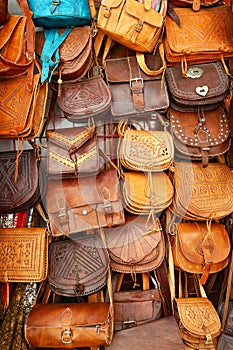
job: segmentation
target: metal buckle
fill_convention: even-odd
[[[105,18],[109,18],[111,14],[111,8],[107,7],[106,7],[104,12],[104,16]]]
[[[136,82],[140,81],[142,86],[140,87],[143,88],[144,87],[143,80],[142,78],[133,78],[131,79],[130,80],[130,89],[132,90],[133,89],[132,86],[132,82]]]
[[[141,32],[141,31],[143,27],[143,22],[139,21],[134,27],[134,30],[137,32]]]
[[[52,5],[56,6],[60,5],[60,0],[52,0]]]
[[[130,320],[126,321],[122,321],[122,327],[123,329],[127,327],[129,327],[133,325],[135,326],[137,324],[135,320]]]
[[[61,339],[64,344],[68,344],[72,343],[72,332],[69,330],[65,330],[61,332]],[[63,338],[68,336],[69,338],[70,339],[66,340]]]

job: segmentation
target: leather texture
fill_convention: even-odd
[[[106,283],[109,265],[109,259],[107,250],[104,246],[103,242],[97,232],[96,234],[87,234],[83,236],[57,241],[51,242],[49,248],[49,260],[48,279],[51,290],[60,295],[71,297],[89,295],[98,291],[104,287]]]
[[[142,325],[116,332],[114,335],[112,343],[108,348],[111,350],[128,350],[129,346],[129,338],[130,340],[130,346],[135,350],[140,350],[146,347],[147,350],[163,349],[164,350],[180,350],[184,349],[184,345],[180,336],[176,322],[173,316],[164,317],[154,321],[148,322]]]
[[[155,75],[153,76],[145,73],[139,66],[135,56],[129,57],[105,59],[104,63],[104,67],[106,78],[112,97],[111,111],[114,116],[123,117],[126,115],[140,115],[145,112],[161,111],[166,111],[169,105],[169,100],[166,82],[162,77],[162,74]],[[161,65],[161,58],[157,55],[145,55],[145,62],[150,70],[158,70]],[[137,4],[139,2],[133,1]]]
[[[67,128],[52,130],[47,130],[47,172],[51,178],[68,178],[96,174],[100,172],[100,159],[95,126],[88,127],[79,127]]]
[[[153,172],[162,171],[168,169],[173,162],[174,158],[174,148],[172,136],[166,129],[169,123],[164,123],[164,130],[147,130],[142,128],[141,130],[137,128],[138,125],[131,122],[128,123],[127,120],[121,120],[118,124],[118,129],[119,139],[118,143],[117,154],[120,164],[127,169],[136,171]]]
[[[190,298],[176,298],[174,303],[175,311],[175,316],[177,320],[181,336],[185,344],[195,349],[209,349],[213,350],[216,349],[217,339],[221,331],[221,323],[218,314],[213,305],[207,298],[203,297],[198,298],[198,297],[193,298],[189,297]]]
[[[77,27],[91,24],[91,16],[89,4],[88,0],[83,0],[78,2],[74,1],[71,4],[69,0],[65,0],[56,2],[51,2],[51,0],[28,0],[28,2],[30,9],[33,13],[33,21],[37,27],[58,27],[75,26]]]
[[[37,304],[33,306],[26,318],[24,327],[26,340],[29,345],[34,348],[59,348],[90,347],[94,348],[101,345],[109,345],[111,342],[113,334],[113,317],[111,307],[108,302],[95,302],[97,303],[43,304]]]
[[[52,73],[51,81],[57,82],[59,78],[62,81],[76,81],[84,77],[88,70],[90,69],[93,57],[92,46],[92,39],[91,28],[87,26],[73,28],[62,44],[59,47],[59,59],[58,66]],[[36,31],[36,39],[35,50],[40,60],[45,42],[44,31]],[[65,29],[59,28],[58,33],[60,36]]]
[[[44,228],[0,228],[0,249],[1,253],[0,268],[0,282],[41,282],[47,277],[48,259],[48,243],[47,230]],[[7,252],[7,258],[6,259],[6,251]]]
[[[165,256],[165,242],[161,225],[158,219],[154,221],[149,219],[145,216],[126,215],[125,218],[126,221],[124,225],[113,228],[104,228],[106,238],[106,242],[110,258],[111,268],[115,271],[123,273],[143,273],[151,271],[159,267],[163,261]]]
[[[180,28],[168,15],[166,19],[166,34],[164,38],[164,43],[165,55],[167,59],[168,65],[171,65],[185,61],[189,64],[193,64],[217,61],[221,60],[222,57],[227,58],[233,56],[233,28],[232,23],[233,19],[233,15],[230,7],[226,5],[212,7],[202,8],[198,11],[193,11],[192,8],[180,8],[176,7],[175,11],[179,18],[181,23]]]
[[[173,99],[174,103],[178,103],[180,108],[183,104],[187,110],[187,106],[205,106],[222,102],[228,93],[229,85],[229,79],[221,61],[218,62],[206,63],[189,66],[185,78],[182,74],[181,66],[171,66],[166,68],[166,79],[171,98]]]
[[[97,19],[97,27],[108,36],[124,46],[136,51],[143,52],[152,52],[155,45],[158,42],[161,35],[164,24],[164,20],[166,12],[163,0],[159,12],[150,7],[152,6],[146,2],[143,4],[134,0],[102,0],[100,6]]]
[[[121,199],[119,178],[115,168],[100,172],[97,176],[91,176],[74,179],[65,179],[60,181],[54,180],[49,180],[47,184],[46,199],[46,204],[52,231],[52,235],[56,236],[67,235],[106,226],[110,227],[124,224],[125,218]]]
[[[0,202],[0,212],[5,213],[24,211],[32,207],[39,201],[40,197],[39,174],[39,162],[37,158],[35,150],[24,150],[18,160],[17,157],[18,151],[6,151],[0,153],[0,189],[1,193]],[[16,166],[18,172],[16,180],[15,179]]]
[[[152,210],[155,214],[161,212],[165,209],[171,204],[174,192],[173,186],[168,176],[165,172],[147,173],[133,171],[129,171],[124,173],[124,182],[122,186],[122,193],[125,209],[129,212],[133,214],[140,215],[148,215]]]
[[[200,274],[200,283],[205,284],[209,274],[218,272],[224,269],[229,263],[230,246],[230,241],[228,233],[224,225],[219,223],[212,223],[209,228],[205,223],[194,222],[185,223],[187,222],[181,222],[176,224],[175,236],[171,236],[172,248],[175,268],[191,273]]]
[[[97,76],[84,79],[80,80],[74,83],[66,83],[62,84],[58,98],[58,104],[61,109],[64,113],[65,117],[70,121],[77,122],[81,119],[98,115],[102,117],[104,113],[108,111],[111,103],[111,93],[107,85],[102,76]]]
[[[220,219],[230,214],[233,210],[232,193],[233,195],[233,175],[228,165],[221,163],[209,163],[208,167],[203,168],[201,163],[197,162],[175,162],[174,165],[175,169],[174,180],[173,184],[174,184],[175,191],[172,203],[169,208],[174,214],[188,220],[197,220]]]
[[[207,167],[210,159],[216,156],[223,155],[229,150],[231,143],[230,132],[227,114],[224,108],[221,106],[213,110],[204,110],[200,107],[196,112],[182,112],[171,108],[169,111],[170,124],[170,128],[175,148],[180,157],[193,160],[201,160],[203,167]]]
[[[1,0],[0,3],[0,25],[2,25],[6,23],[8,19],[9,14],[8,13],[8,0]]]
[[[22,139],[29,140],[33,139],[39,135],[44,121],[45,112],[48,93],[48,84],[46,83],[40,86],[40,73],[35,73],[33,77],[33,89],[31,92],[27,87],[27,75],[18,76],[13,79],[4,79],[0,81],[0,88],[3,92],[0,97],[0,109],[1,113],[0,130],[0,139]],[[17,100],[17,103],[13,102]]]
[[[218,3],[220,1],[218,0],[170,0],[171,4],[178,7],[193,7],[191,8],[195,11],[199,11],[201,7],[206,7],[211,6]]]

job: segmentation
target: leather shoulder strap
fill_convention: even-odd
[[[146,64],[144,54],[140,52],[136,52],[136,55],[137,61],[141,69],[148,75],[155,76],[160,74],[164,72],[166,68],[166,63],[165,59],[163,43],[160,43],[158,47],[158,51],[162,61],[162,65],[161,66],[158,70],[154,71],[155,70],[150,70]]]

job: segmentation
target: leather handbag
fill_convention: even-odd
[[[99,116],[103,117],[109,110],[111,102],[111,93],[104,79],[101,75],[81,79],[76,82],[70,83],[66,83],[62,84],[58,98],[58,104],[60,108],[63,112],[65,117],[72,122],[77,122],[81,119],[91,117]]]
[[[9,78],[21,75],[22,74],[28,74],[27,85],[28,89],[32,91],[32,84],[34,64],[35,40],[35,28],[32,19],[32,14],[29,10],[28,4],[26,0],[17,0],[23,15],[9,15],[7,21],[0,29],[0,48],[1,52],[0,57],[0,78],[5,77]]]
[[[233,195],[233,175],[229,166],[224,163],[209,163],[208,167],[203,168],[201,163],[197,162],[174,162],[174,179],[173,183],[175,191],[169,210],[179,217],[189,220],[197,220],[220,219],[230,214],[233,210],[232,193]]]
[[[167,16],[166,21],[166,34],[164,37],[164,47],[168,66],[181,64],[183,76],[187,74],[188,65],[220,61],[222,62],[227,73],[230,74],[224,60],[233,56],[233,28],[232,24],[233,18],[233,14],[229,6],[225,5],[221,6],[218,6],[202,8],[198,11],[193,11],[192,8],[180,8],[176,7],[175,11],[180,21],[181,25],[179,26],[171,17]],[[217,22],[219,26],[215,26]]]
[[[181,7],[190,7],[195,11],[199,11],[201,7],[206,7],[214,5],[218,3],[220,1],[218,0],[170,0],[170,3],[174,5],[174,6]]]
[[[8,0],[1,0],[0,3],[0,25],[2,25],[6,23],[8,19],[9,14],[8,11]]]
[[[200,283],[205,284],[209,274],[216,273],[224,269],[229,264],[230,248],[230,241],[228,233],[224,225],[219,223],[213,223],[209,224],[202,222],[181,222],[176,224],[174,235],[171,235],[171,243],[175,268],[191,273],[200,274]]]
[[[54,303],[48,303],[47,300],[35,303],[29,312],[25,319],[24,332],[25,338],[29,346],[35,348],[60,348],[64,349],[69,348],[82,348],[90,347],[90,350],[98,350],[100,346],[110,345],[112,341],[114,328],[114,318],[111,273],[108,271],[107,289],[109,297],[109,301],[88,302],[68,302],[58,303],[56,299]]]
[[[181,66],[171,66],[166,68],[166,79],[170,95],[172,108],[174,108],[178,105],[178,109],[182,110],[182,106],[187,112],[189,107],[200,106],[211,107],[215,108],[216,104],[223,102],[229,90],[229,79],[226,73],[223,65],[221,61],[217,62],[206,63],[189,66],[185,77],[182,75]]]
[[[83,0],[81,3],[77,1],[72,2],[71,4],[69,0],[58,1],[46,0],[47,1],[39,0],[28,0],[29,7],[33,14],[33,20],[36,26],[39,27],[51,28],[71,26],[76,27],[87,25],[90,25],[92,18],[93,4],[87,0]]]
[[[124,224],[125,220],[122,201],[121,202],[120,184],[118,174],[114,168],[100,172],[98,175],[71,179],[57,180],[49,180],[47,184],[46,199],[46,204],[52,232],[53,236],[69,235],[73,233],[96,229],[100,227],[110,227]]]
[[[0,88],[2,92],[0,96],[0,109],[1,113],[0,130],[0,139],[27,140],[31,140],[39,136],[43,126],[45,114],[48,92],[48,84],[46,83],[41,86],[40,83],[40,73],[35,73],[33,77],[33,87],[32,91],[28,90],[27,85],[27,75],[18,76],[11,79],[2,79],[0,82]]]
[[[165,242],[162,229],[160,222],[157,218],[153,220],[149,219],[145,216],[126,215],[126,221],[124,225],[112,228],[105,228],[106,243],[110,258],[110,264],[113,271],[124,273],[145,273],[154,270],[160,266],[164,259],[165,255]]]
[[[0,204],[0,213],[8,213],[24,211],[30,208],[39,201],[40,197],[39,174],[39,161],[35,150],[24,150],[18,159],[18,151],[10,151],[0,152],[0,189],[1,193]]]
[[[48,257],[48,234],[46,228],[18,228],[0,228],[0,250],[1,254],[0,265],[0,281],[3,282],[41,282],[47,277]]]
[[[118,132],[119,138],[117,151],[117,155],[120,163],[124,168],[135,171],[154,172],[163,171],[167,169],[172,165],[174,158],[174,149],[173,140],[171,134],[167,131],[168,123],[158,114],[158,119],[164,130],[147,130],[142,127],[141,124],[133,120],[121,119],[118,124]]]
[[[38,56],[42,66],[42,73],[41,82],[48,80],[57,83],[60,85],[64,82],[76,81],[84,77],[90,68],[93,60],[92,43],[93,42],[92,38],[93,34],[90,26],[86,25],[86,26],[70,28],[52,28],[36,32],[36,39],[35,50]]]
[[[144,52],[151,52],[160,39],[164,25],[164,23],[166,12],[166,5],[165,1],[162,1],[157,4],[158,8],[152,7],[150,1],[145,1],[145,4],[135,0],[102,0],[99,8],[97,20],[97,26],[98,30],[117,42],[135,51]]]
[[[57,178],[70,178],[80,176],[93,175],[100,172],[100,158],[95,126],[88,126],[86,127],[81,127],[67,128],[51,130],[47,130],[46,134],[47,136],[47,171],[50,177],[54,179]]]
[[[93,233],[51,242],[49,248],[49,260],[48,279],[51,290],[57,294],[70,297],[89,295],[95,293],[104,287],[107,281],[107,276],[109,265],[109,259],[107,250],[101,238],[98,233]]]
[[[169,112],[170,130],[173,137],[174,147],[181,158],[196,160],[201,160],[203,167],[207,167],[211,158],[225,154],[229,150],[231,143],[229,124],[226,110],[220,106],[218,108],[208,111],[198,107],[196,112],[183,112],[170,108]]]
[[[108,85],[112,95],[111,112],[114,117],[124,117],[128,115],[141,116],[145,113],[154,112],[154,111],[165,112],[169,105],[169,100],[166,82],[163,78],[162,71],[160,74],[154,75],[146,74],[140,67],[135,56],[128,57],[104,59],[104,69]],[[157,70],[161,65],[161,58],[157,55],[145,55],[145,62],[150,70]],[[138,4],[140,3],[134,0],[133,3]]]
[[[122,187],[122,195],[125,208],[128,212],[133,214],[140,215],[148,215],[152,211],[155,213],[160,213],[170,205],[172,201],[174,190],[171,180],[165,172],[146,173],[142,172],[130,171],[124,173],[124,179]]]
[[[146,323],[151,322],[160,318],[162,314],[162,298],[160,294],[159,288],[151,288],[147,280],[148,275],[142,273],[142,287],[137,282],[137,288],[124,287],[124,280],[125,274],[120,274],[117,279],[117,284],[115,289],[113,293],[114,315],[114,328],[115,332],[125,329],[139,326]],[[136,280],[139,282],[139,279]],[[113,279],[114,282],[114,276]]]

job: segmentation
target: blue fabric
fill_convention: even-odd
[[[30,9],[33,13],[33,19],[35,26],[47,28],[51,28],[73,26],[82,26],[91,24],[91,17],[89,4],[88,0],[28,0],[28,4]]]

